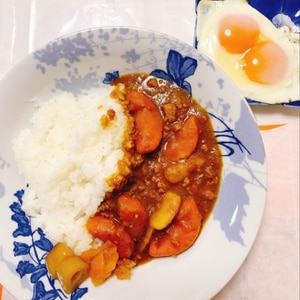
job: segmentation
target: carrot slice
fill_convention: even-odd
[[[123,224],[130,235],[135,239],[139,238],[144,232],[148,224],[148,219],[149,219],[147,211],[143,204],[136,198],[127,193],[123,193],[118,197],[117,202],[117,212],[122,221]]]
[[[82,252],[80,256],[83,260],[89,264],[90,264],[93,259],[101,252],[101,246],[97,247],[99,248],[91,248],[86,250]]]
[[[164,154],[165,157],[170,160],[176,162],[182,159],[188,158],[195,150],[198,142],[199,136],[199,127],[197,122],[197,118],[192,114],[184,123],[182,127],[175,134],[175,136],[172,136],[167,143],[166,148]]]
[[[189,248],[194,243],[200,232],[202,216],[201,216],[194,198],[188,197],[182,201],[182,204],[179,211],[172,224],[169,228],[156,236],[150,241],[149,252],[148,252],[150,256],[154,257],[175,256]]]
[[[116,220],[103,217],[103,216],[96,215],[89,218],[87,222],[87,228],[90,233],[94,236],[105,242],[110,241],[117,246],[118,252],[121,258],[128,258],[132,255],[134,248],[134,243],[132,238],[129,233],[125,230],[124,226],[117,222]]]
[[[149,98],[145,95],[139,92],[134,90],[127,93],[126,98],[129,102],[129,110],[133,113],[135,125],[135,144],[137,151],[141,154],[145,154],[154,151],[158,146],[162,138],[163,124],[163,120],[159,110],[155,103]]]
[[[111,276],[117,265],[118,260],[119,256],[117,250],[117,246],[112,243],[113,242],[107,241],[101,246],[100,246],[98,250],[99,252],[92,260],[90,264],[89,276],[90,276],[92,283],[96,286],[102,284],[105,280]]]

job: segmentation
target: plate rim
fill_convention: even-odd
[[[40,47],[39,46],[39,50],[44,48],[49,44],[53,43],[53,42],[62,40],[62,39],[76,35],[78,33],[85,33],[91,31],[100,30],[98,29],[110,30],[113,28],[125,28],[131,30],[133,30],[142,31],[146,33],[150,32],[160,36],[164,36],[185,44],[189,46],[189,47],[193,47],[192,46],[187,44],[187,43],[180,41],[174,37],[155,31],[141,28],[125,26],[102,26],[104,27],[87,28],[89,29],[81,30],[77,31],[64,36],[59,37],[51,41]],[[251,243],[251,247],[249,248],[247,249],[247,253],[244,258],[240,263],[238,269],[234,270],[232,275],[226,282],[223,286],[224,287],[230,280],[238,270],[243,263],[247,256],[250,251],[250,250],[253,245],[255,238],[259,229],[264,209],[265,203],[265,199],[264,200],[263,208],[261,211],[261,216],[260,221],[257,227],[254,231],[256,231],[254,235],[253,240]],[[30,53],[21,60],[21,62],[16,65],[7,73],[12,74],[18,69],[21,64],[25,62],[32,53]],[[254,116],[249,106],[249,104],[247,108],[249,114],[254,118]],[[1,87],[1,82],[4,82],[6,77],[6,73],[3,78],[0,81],[0,89]],[[266,198],[266,194],[265,192],[265,196],[264,198]],[[9,74],[8,77],[10,76]]]

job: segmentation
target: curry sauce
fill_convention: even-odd
[[[65,244],[61,243],[56,244],[46,258],[47,267],[53,278],[57,276],[66,292],[70,293],[88,277],[96,287],[102,284],[111,276],[115,274],[118,279],[130,279],[131,269],[154,258],[178,255],[192,246],[201,232],[216,203],[221,180],[222,158],[208,114],[192,96],[175,84],[143,73],[134,73],[121,76],[111,84],[115,87],[110,95],[120,102],[129,121],[122,142],[125,155],[119,162],[119,172],[107,180],[112,184],[114,190],[106,194],[105,199],[100,203],[96,212],[87,221],[86,227],[96,243],[78,256]],[[113,126],[113,121],[117,117],[112,110],[99,120],[103,127]],[[102,241],[99,246],[97,239]]]
[[[113,222],[102,227],[95,221],[97,229],[93,229],[90,222],[89,230],[94,236],[104,240],[109,240],[118,245],[121,256],[140,262],[141,257],[156,257],[177,255],[191,246],[198,236],[205,222],[211,213],[217,200],[221,177],[222,159],[219,147],[215,137],[209,115],[192,96],[175,84],[143,73],[124,74],[112,83],[116,88],[113,95],[119,98],[133,118],[135,129],[133,139],[136,144],[136,152],[133,156],[141,157],[139,165],[134,168],[131,175],[122,187],[106,195],[106,199],[101,203],[94,218],[98,217],[99,222],[109,219]],[[166,216],[170,221],[161,221],[166,223],[164,228],[155,229],[152,225],[153,215],[160,210],[162,205],[166,205],[171,212],[177,204],[177,211],[171,216]],[[146,146],[139,146],[141,136],[149,142],[142,141]],[[166,195],[171,199],[165,201]],[[165,202],[170,200],[169,204],[161,204]],[[178,204],[176,199],[180,199]]]

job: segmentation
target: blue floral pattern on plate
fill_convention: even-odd
[[[16,271],[22,279],[25,276],[30,276],[30,281],[32,284],[33,293],[32,300],[45,299],[51,300],[52,299],[65,299],[68,297],[59,286],[56,280],[52,279],[47,270],[44,259],[53,246],[52,242],[46,237],[42,229],[38,228],[33,230],[31,224],[30,219],[22,209],[22,207],[24,190],[18,190],[14,195],[17,199],[17,201],[13,202],[10,206],[12,213],[11,219],[17,223],[17,229],[13,231],[12,235],[16,239],[20,237],[26,238],[26,241],[20,242],[16,240],[13,244],[14,246],[13,251],[15,256],[23,256],[25,259],[20,260],[17,266]],[[70,296],[72,300],[80,299],[89,290],[86,288],[77,288]]]
[[[35,88],[24,96],[29,99],[35,96],[49,97],[62,92],[70,92],[76,96],[94,91],[115,79],[121,74],[128,72],[142,71],[174,82],[193,95],[210,114],[218,142],[222,150],[224,163],[223,178],[220,196],[210,222],[214,226],[220,226],[218,232],[222,233],[219,237],[228,249],[238,247],[239,260],[244,259],[252,243],[259,225],[263,209],[266,189],[265,157],[261,137],[256,124],[244,99],[235,89],[234,85],[221,73],[211,60],[192,47],[177,40],[161,34],[140,30],[125,28],[101,28],[78,33],[53,41],[41,49],[34,52],[26,61],[39,85],[46,88],[41,92]],[[6,199],[3,208],[10,210],[13,227],[10,240],[13,247],[13,257],[8,260],[4,258],[9,252],[5,252],[0,260],[12,273],[16,272],[21,279],[30,278],[25,287],[30,291],[32,299],[68,299],[57,283],[51,279],[46,271],[44,257],[52,247],[52,242],[48,239],[40,228],[32,228],[29,217],[22,211],[22,198],[27,186],[16,184],[10,185],[2,175],[15,178],[16,174],[9,164],[14,164],[12,153],[8,154],[0,147],[1,162],[3,166],[0,170],[0,198]],[[78,288],[69,298],[78,299],[94,293],[94,288],[89,285]],[[15,115],[22,114],[25,108],[22,101],[14,109]],[[97,295],[111,285],[108,283],[97,289]],[[249,219],[256,219],[250,229],[244,222]],[[22,77],[25,86],[32,84],[32,79]],[[254,200],[249,189],[254,191],[258,196]],[[11,138],[12,134],[7,130],[6,139]],[[254,218],[251,208],[257,206]],[[207,224],[204,229],[204,233],[211,226]],[[140,299],[136,294],[132,299]],[[110,294],[116,291],[111,287]],[[12,199],[13,193],[17,200]],[[160,270],[161,275],[166,271]],[[192,248],[188,255],[192,255]],[[2,87],[0,81],[0,92]],[[211,291],[206,292],[211,295]]]

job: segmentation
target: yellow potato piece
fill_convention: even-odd
[[[176,215],[180,207],[181,201],[181,197],[177,194],[173,192],[169,191],[168,190],[162,199],[160,206],[150,217],[150,226],[157,230],[161,230],[167,227],[172,221]]]
[[[59,242],[53,247],[46,257],[45,260],[47,268],[50,274],[53,279],[57,279],[57,267],[65,257],[71,256],[75,255],[71,248],[66,245],[66,244]]]
[[[65,292],[68,294],[72,293],[79,285],[89,277],[89,265],[83,259],[78,256],[69,256],[64,258],[58,266],[57,269],[57,276]]]
[[[177,163],[172,165],[171,165],[167,168],[166,169],[164,173],[165,178],[171,183],[177,183],[184,180],[189,174],[188,171],[187,167],[185,163]]]

